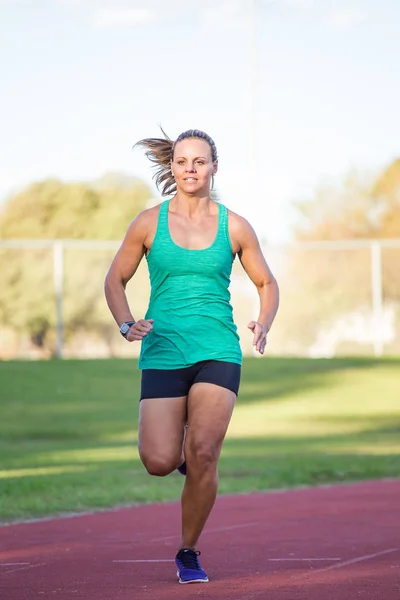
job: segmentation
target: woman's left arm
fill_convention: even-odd
[[[279,304],[279,290],[277,282],[270,269],[263,255],[256,233],[249,223],[243,218],[236,215],[232,215],[232,224],[233,244],[243,267],[249,277],[256,287],[260,298],[260,309],[257,321],[251,321],[248,325],[249,329],[254,333],[253,345],[260,354],[264,354],[266,343],[266,336],[270,329],[276,315]]]

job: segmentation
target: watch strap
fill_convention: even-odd
[[[122,336],[126,338],[126,336],[128,332],[130,327],[134,325],[137,322],[135,321],[125,321],[125,322],[121,324],[120,328],[120,332]],[[122,329],[124,325],[128,325],[128,327],[129,327],[125,333],[122,330]]]

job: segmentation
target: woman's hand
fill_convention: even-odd
[[[266,338],[267,332],[265,327],[260,323],[256,321],[252,321],[248,324],[248,328],[254,333],[253,344],[255,348],[260,354],[264,354],[266,343]]]
[[[147,320],[141,319],[131,326],[126,335],[126,339],[130,342],[136,341],[140,341],[147,336],[149,332],[153,329],[152,323],[153,325],[154,320],[152,319]]]

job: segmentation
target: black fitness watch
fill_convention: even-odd
[[[126,336],[131,326],[132,326],[137,322],[135,321],[128,321],[121,324],[120,331],[121,335],[126,338]]]

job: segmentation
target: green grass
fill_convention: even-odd
[[[179,498],[184,479],[178,473],[159,479],[147,475],[138,458],[136,449],[139,375],[135,361],[116,359],[92,361],[0,362],[0,521],[6,521],[129,504],[166,501]],[[240,396],[223,450],[220,465],[220,493],[227,493],[400,476],[400,359],[378,359],[357,358],[322,360],[268,358],[245,358]]]

